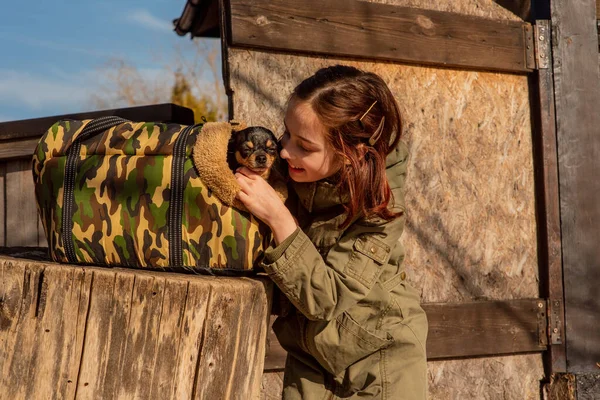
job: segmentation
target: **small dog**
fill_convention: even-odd
[[[273,165],[278,157],[278,145],[276,137],[270,130],[263,127],[249,127],[239,131],[233,131],[228,146],[227,162],[234,173],[239,166],[245,166],[251,170],[259,174],[266,180],[268,179]]]

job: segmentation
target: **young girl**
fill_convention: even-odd
[[[284,121],[286,130],[281,140],[281,158],[287,162],[293,190],[299,200],[293,216],[270,186],[258,175],[244,168],[237,171],[236,177],[242,189],[238,197],[252,213],[271,227],[277,247],[266,250],[263,267],[296,308],[291,314],[277,319],[274,329],[281,344],[288,352],[285,369],[283,399],[318,400],[339,398],[404,399],[426,399],[426,348],[427,322],[416,291],[409,286],[401,266],[405,254],[399,240],[404,224],[402,192],[406,173],[407,150],[400,141],[401,123],[398,107],[390,90],[379,76],[350,67],[338,65],[320,70],[297,86],[290,97]]]

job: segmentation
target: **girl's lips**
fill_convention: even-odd
[[[288,163],[288,167],[289,171],[295,173],[299,173],[305,170],[302,168],[297,168]]]

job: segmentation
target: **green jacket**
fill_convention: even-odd
[[[377,218],[358,218],[345,229],[338,228],[345,218],[342,202],[333,184],[323,181],[314,183],[293,185],[299,200],[297,216],[300,228],[278,246],[267,250],[263,264],[265,270],[299,312],[279,318],[273,327],[280,342],[290,355],[315,369],[321,368],[339,379],[339,383],[350,380],[361,371],[353,371],[348,379],[349,369],[360,360],[384,349],[401,345],[398,341],[400,331],[404,332],[412,321],[410,341],[415,342],[424,361],[424,348],[427,330],[425,314],[420,307],[418,295],[405,281],[406,275],[401,266],[405,252],[399,241],[405,222],[404,215],[390,222]],[[404,187],[408,154],[405,145],[401,144],[386,160],[387,176],[394,198],[393,211],[404,211]],[[353,382],[345,382],[346,389],[353,386]]]

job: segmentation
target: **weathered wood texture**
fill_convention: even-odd
[[[243,278],[223,278],[142,271],[69,266],[23,260],[2,256],[0,260],[0,393],[2,398],[23,399],[53,398],[74,399],[102,398],[181,399],[252,399],[259,397],[269,313],[270,285],[266,280]]]
[[[524,299],[504,301],[488,301],[461,303],[424,304],[423,307],[427,313],[429,324],[429,331],[427,343],[427,354],[429,360],[457,357],[466,357],[524,353],[529,352],[540,352],[546,349],[546,342],[545,319],[546,307],[545,302],[540,299]]]
[[[567,370],[572,373],[598,371],[597,363],[600,358],[600,300],[598,294],[598,283],[600,279],[600,251],[598,245],[600,237],[600,181],[597,176],[600,169],[600,115],[598,108],[600,101],[600,80],[597,49],[598,45],[594,1],[579,1],[559,0],[551,2],[553,34],[553,59],[558,149],[563,264],[565,293]]]
[[[0,141],[0,160],[8,160],[18,158],[30,158],[34,152],[37,145],[41,136],[41,133],[38,137],[33,139],[15,140]]]
[[[526,61],[526,50],[525,23],[517,21],[498,21],[450,13],[350,0],[344,2],[311,0],[299,2],[292,0],[281,0],[266,2],[255,0],[229,0],[230,9],[231,45],[268,49],[351,57],[479,69],[518,72],[529,72]]]
[[[37,206],[34,194],[34,186],[31,169],[31,160],[27,159],[21,159],[12,161],[6,163],[5,188],[5,209],[1,210],[4,212],[6,224],[6,246],[45,246],[45,237],[40,238],[38,231],[39,227]]]
[[[535,170],[536,196],[537,204],[536,211],[538,223],[538,250],[541,291],[540,296],[550,299],[549,306],[552,312],[560,316],[560,321],[564,322],[564,305],[563,290],[559,192],[558,183],[558,157],[557,152],[553,74],[551,68],[537,70],[530,78],[530,91],[534,130],[533,141],[533,148],[535,163]],[[566,361],[564,333],[564,328],[562,324],[556,327],[559,331],[551,334],[553,339],[549,343],[549,349],[546,362],[548,371],[557,372],[566,372]],[[542,45],[546,54],[551,54],[550,31],[549,21],[540,21],[536,23],[539,34],[547,39],[537,44]]]
[[[587,374],[576,374],[576,384],[577,400],[596,400],[600,398],[600,373],[591,373]]]

